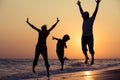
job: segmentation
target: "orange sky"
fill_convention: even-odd
[[[34,51],[38,36],[37,32],[35,31],[31,28],[25,23],[27,17],[29,17],[31,23],[40,28],[43,24],[47,24],[48,28],[56,22],[56,18],[59,17],[60,21],[53,31],[50,34],[47,40],[48,52],[49,58],[56,58],[56,41],[52,41],[52,36],[56,36],[57,37],[62,38],[64,34],[69,34],[71,38],[67,43],[68,48],[66,49],[65,50],[65,56],[69,57],[70,58],[74,58],[79,59],[84,58],[84,56],[81,49],[81,41],[82,27],[81,29],[82,23],[82,18],[79,12],[79,8],[76,4],[77,0],[0,0],[0,58],[33,58],[34,56]],[[120,0],[103,0],[101,1],[97,16],[94,23],[94,40],[95,38],[94,44],[95,54],[95,58],[120,58],[120,21]],[[86,10],[90,12],[90,16],[93,12],[96,4],[94,0],[81,0],[82,7],[86,12]]]

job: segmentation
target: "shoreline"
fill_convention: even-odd
[[[35,78],[25,79],[22,80],[120,80],[120,76],[119,78],[120,74],[120,66],[115,66],[117,67],[112,67],[104,69],[99,70],[87,71],[82,71],[70,73],[64,73],[52,75],[51,74],[50,78],[45,77],[47,76],[43,77]]]
[[[120,72],[118,72],[120,68],[120,59],[109,59],[111,60],[103,59],[98,59],[96,60],[94,65],[90,65],[88,62],[88,64],[84,64],[84,60],[66,60],[64,68],[64,71],[61,71],[60,69],[60,65],[58,61],[59,60],[50,60],[51,67],[50,68],[50,76],[49,80],[78,80],[82,79],[80,80],[87,80],[82,78],[84,77],[84,78],[95,77],[96,75],[100,75],[105,76],[101,74],[105,74],[103,73],[104,71],[106,75],[106,71],[110,71],[110,72],[113,70],[116,70],[117,73],[119,73],[120,75]],[[33,73],[31,69],[32,67],[32,60],[26,59],[10,59],[12,60],[6,59],[4,60],[0,59],[1,66],[0,66],[1,68],[0,70],[1,74],[0,72],[1,77],[0,75],[0,80],[48,80],[46,73],[46,70],[44,66],[44,61],[42,60],[38,61],[40,62],[38,66],[36,68],[36,74]],[[90,79],[93,80],[95,79]],[[90,80],[89,78],[88,80]],[[119,69],[117,70],[116,69]],[[112,72],[113,73],[114,71]]]

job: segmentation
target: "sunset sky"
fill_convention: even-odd
[[[38,38],[38,33],[34,30],[25,22],[27,18],[27,16],[32,24],[41,29],[42,25],[46,24],[48,29],[56,22],[57,18],[57,17],[61,20],[58,24],[50,34],[48,38],[47,37],[48,57],[51,58],[57,58],[56,53],[56,45],[57,41],[53,40],[52,41],[52,36],[59,37],[57,38],[62,38],[64,34],[69,34],[71,39],[67,42],[67,49],[65,49],[65,55],[69,58],[76,59],[80,59],[84,58],[81,47],[82,24],[83,21],[80,12],[79,14],[79,9],[77,5],[77,0],[0,0],[0,58],[33,58],[34,56],[35,48]],[[120,58],[120,0],[102,0],[99,7],[98,13],[95,20],[93,28],[94,34],[94,42],[95,58]],[[91,16],[95,9],[96,5],[96,4],[95,0],[81,0],[81,4],[84,10],[89,12]],[[40,58],[42,58],[41,55]]]

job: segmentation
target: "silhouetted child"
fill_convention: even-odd
[[[63,36],[63,39],[58,39],[60,38],[53,37],[53,40],[57,40],[58,41],[57,44],[56,52],[58,57],[61,64],[61,70],[63,70],[64,62],[64,48],[67,48],[66,43],[70,38],[69,35],[68,36],[67,34]]]
[[[86,65],[88,62],[88,58],[89,60],[87,53],[87,45],[88,45],[90,53],[91,53],[92,58],[91,65],[95,64],[94,63],[94,48],[93,50],[94,45],[93,30],[93,26],[96,15],[98,11],[99,4],[101,0],[95,0],[97,4],[96,3],[96,8],[92,16],[90,17],[89,18],[89,13],[86,11],[84,12],[81,6],[81,2],[78,0],[77,4],[79,7],[79,9],[83,19],[82,32],[82,49],[86,59],[85,61]]]
[[[38,40],[35,51],[35,55],[33,63],[33,68],[32,69],[34,74],[35,72],[35,67],[37,64],[39,57],[40,53],[42,55],[45,62],[45,64],[47,72],[47,76],[49,77],[49,66],[50,68],[48,61],[48,55],[47,51],[46,40],[51,31],[52,30],[53,30],[55,26],[56,26],[59,21],[58,17],[57,20],[57,22],[49,29],[47,31],[47,26],[45,25],[42,26],[41,29],[39,29],[30,23],[28,17],[26,23],[28,23],[30,27],[31,27],[38,32]]]

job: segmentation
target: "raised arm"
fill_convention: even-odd
[[[29,18],[28,17],[26,23],[31,27],[37,31],[41,30],[37,28],[29,22]]]
[[[55,24],[53,25],[52,26],[48,31],[50,32],[50,31],[54,29],[57,24],[60,20],[57,18],[57,20]]]
[[[99,5],[99,4],[101,0],[95,0],[97,4],[96,5],[95,12],[94,10],[93,17],[95,18],[98,11]]]
[[[52,37],[53,40],[61,40],[55,37]]]
[[[79,7],[80,12],[83,17],[83,10],[81,6],[81,2],[78,0],[77,4]]]

